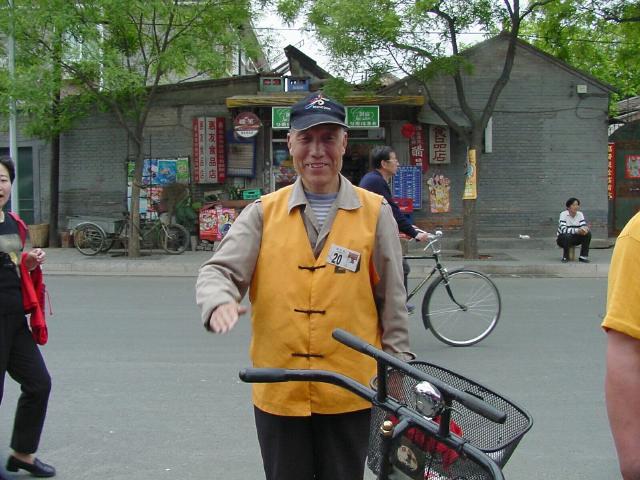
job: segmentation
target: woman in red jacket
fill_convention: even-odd
[[[56,473],[54,468],[35,457],[44,423],[51,386],[51,380],[42,356],[29,328],[26,321],[19,268],[21,262],[26,272],[33,271],[45,261],[45,251],[35,248],[22,255],[24,232],[24,223],[17,217],[7,214],[3,210],[10,197],[12,184],[15,178],[15,165],[9,157],[0,156],[0,401],[2,397],[5,372],[21,384],[21,393],[16,411],[11,444],[13,451],[7,462],[6,469],[13,472],[23,469],[38,477],[52,477]]]

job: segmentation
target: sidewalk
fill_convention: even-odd
[[[527,275],[570,277],[606,277],[608,273],[613,241],[606,240],[594,241],[590,253],[591,263],[587,264],[575,261],[564,264],[560,262],[561,252],[550,239],[525,240],[513,239],[479,239],[480,260],[465,260],[462,256],[462,252],[456,249],[455,239],[450,239],[449,243],[445,243],[441,258],[442,263],[450,270],[464,266],[489,274],[502,275]],[[47,275],[96,275],[165,276],[196,277],[199,266],[211,257],[212,251],[188,251],[180,255],[166,255],[159,250],[151,252],[143,252],[143,256],[138,258],[126,258],[120,250],[90,257],[82,255],[74,248],[48,248],[44,270]],[[411,270],[410,278],[419,278],[430,271],[433,265],[433,260],[410,260]],[[412,243],[410,253],[416,255],[422,252],[420,245]]]

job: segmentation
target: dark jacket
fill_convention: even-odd
[[[412,225],[406,217],[400,210],[398,205],[393,199],[389,185],[380,172],[376,170],[373,170],[365,175],[361,180],[359,185],[360,187],[383,196],[387,201],[391,207],[400,232],[413,238],[415,238],[418,234],[417,230]]]

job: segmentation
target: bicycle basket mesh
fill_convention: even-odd
[[[455,432],[457,426],[463,432],[459,435],[484,452],[502,468],[507,462],[523,436],[530,429],[532,422],[530,416],[524,411],[505,398],[472,381],[439,366],[423,362],[410,362],[414,367],[457,389],[477,397],[507,414],[507,421],[503,424],[495,423],[476,413],[454,400],[452,406],[451,418],[452,422],[451,431]],[[412,426],[406,432],[395,439],[391,447],[390,454],[393,466],[405,474],[406,478],[419,480],[452,479],[479,480],[491,479],[492,477],[472,461],[431,438],[427,438],[423,431]],[[381,444],[380,427],[383,421],[392,420],[395,424],[395,418],[388,412],[374,405],[371,418],[368,458],[368,466],[375,473],[379,473]],[[414,386],[420,381],[394,369],[389,369],[388,394],[402,403],[402,399],[409,399]]]

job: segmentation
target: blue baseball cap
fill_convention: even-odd
[[[323,92],[315,92],[294,104],[291,108],[290,115],[290,127],[296,130],[304,130],[322,124],[333,124],[348,128],[345,121],[345,109],[343,105],[323,95]]]

